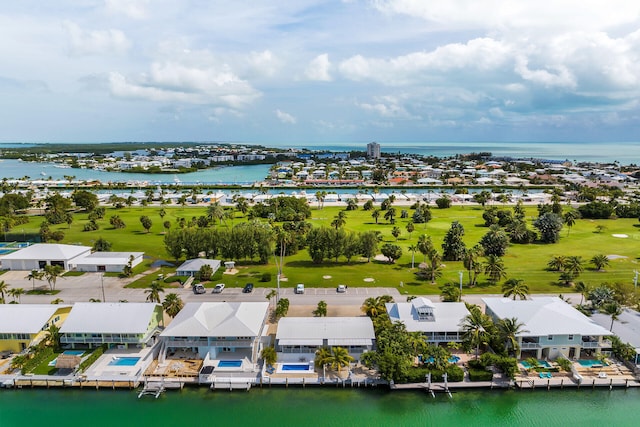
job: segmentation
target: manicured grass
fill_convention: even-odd
[[[38,366],[33,369],[32,373],[36,375],[54,375],[57,370],[56,366],[49,366],[48,363],[58,357],[61,352],[57,353],[55,352],[43,360]]]
[[[85,272],[81,271],[68,271],[61,276],[66,277],[76,277],[81,276],[85,274]]]
[[[327,261],[319,265],[313,264],[306,250],[285,259],[284,274],[287,280],[281,282],[281,287],[293,287],[299,282],[311,287],[335,287],[339,284],[362,287],[395,287],[405,294],[437,294],[441,285],[448,282],[458,283],[460,271],[464,272],[463,282],[467,283],[467,275],[461,262],[445,262],[442,276],[436,284],[417,280],[414,274],[423,257],[418,251],[415,255],[415,267],[411,269],[411,254],[407,247],[417,243],[420,234],[429,234],[438,250],[452,221],[459,221],[465,229],[464,241],[468,247],[475,245],[487,231],[483,224],[481,207],[457,206],[443,210],[432,208],[433,220],[427,224],[416,224],[411,237],[405,229],[409,219],[399,219],[402,210],[412,211],[407,207],[395,206],[397,211],[396,224],[402,231],[398,241],[390,234],[393,226],[380,217],[377,225],[367,210],[348,211],[345,230],[358,232],[372,230],[380,231],[384,242],[396,243],[403,248],[403,256],[394,264],[378,261]],[[638,269],[638,251],[640,240],[640,225],[636,219],[618,219],[614,220],[578,220],[571,230],[563,229],[560,242],[552,245],[535,244],[510,246],[504,259],[508,277],[524,279],[532,292],[565,293],[571,290],[557,283],[559,273],[546,271],[546,264],[553,255],[581,256],[585,263],[585,270],[578,279],[589,284],[623,281],[631,284],[634,269]],[[206,207],[165,207],[166,215],[162,220],[158,214],[160,207],[139,207],[116,210],[108,207],[105,219],[99,221],[101,230],[82,233],[82,227],[88,221],[86,213],[77,214],[70,228],[65,224],[51,227],[65,232],[65,243],[80,243],[91,246],[100,236],[111,242],[113,251],[144,251],[149,258],[140,269],[147,268],[154,260],[163,259],[171,261],[164,248],[162,221],[169,220],[176,229],[176,220],[181,217],[187,220],[206,214]],[[258,265],[248,260],[237,260],[238,274],[222,276],[212,281],[225,283],[229,287],[241,287],[251,281],[257,286],[274,287],[276,267],[272,259],[268,265]],[[326,207],[319,209],[313,204],[310,222],[313,226],[329,226],[332,220],[343,207]],[[596,254],[617,255],[627,258],[614,259],[604,272],[592,271],[587,261]],[[471,289],[464,287],[463,293],[500,293],[500,285],[491,285],[481,276],[479,285]],[[145,288],[161,273],[168,275],[176,268],[165,267],[135,282],[130,286]],[[119,215],[127,225],[126,229],[115,230],[109,224],[110,215]],[[146,233],[139,221],[141,215],[148,215],[154,221],[150,232]],[[34,217],[24,227],[27,232],[37,232],[42,217]],[[536,207],[527,207],[527,218],[530,224],[537,215]],[[265,271],[273,274],[272,282],[264,283],[258,280]],[[232,220],[227,220],[228,226],[246,220],[240,213]],[[626,234],[629,238],[615,238],[612,234]],[[607,227],[601,234],[596,231],[599,225]],[[373,277],[373,282],[364,281]]]
[[[59,291],[61,290],[53,290],[53,291],[49,289],[30,289],[32,290],[27,290],[26,293],[28,295],[55,295],[61,292]]]

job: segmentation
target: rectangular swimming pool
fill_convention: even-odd
[[[547,361],[543,360],[538,360],[537,363],[537,367],[547,368],[551,368],[551,366]],[[521,361],[520,360],[520,364],[527,369],[530,369],[532,366],[525,360]]]
[[[239,368],[243,365],[241,360],[223,360],[218,363],[217,367],[220,368]]]
[[[600,367],[604,365],[605,367],[608,363],[604,363],[598,360],[588,359],[581,359],[577,362],[583,367],[593,367],[595,366]]]
[[[109,362],[108,365],[111,366],[134,366],[140,359],[140,357],[114,357],[114,359]]]
[[[303,372],[310,371],[310,365],[307,363],[303,364],[282,364],[281,367],[281,371],[294,371]]]

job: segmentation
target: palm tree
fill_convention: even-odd
[[[484,273],[488,276],[488,280],[492,283],[495,284],[501,280],[502,278],[506,277],[506,271],[503,260],[499,257],[495,255],[490,255],[486,257],[486,261],[484,265]]]
[[[373,219],[374,219],[376,224],[378,224],[378,220],[380,216],[380,210],[376,208],[376,209],[373,210],[371,215]]]
[[[384,219],[389,221],[391,225],[392,224],[395,224],[396,209],[393,207],[389,207],[391,208],[388,208],[384,215]]]
[[[51,291],[55,290],[55,286],[56,284],[57,278],[61,276],[63,272],[63,268],[58,265],[46,265],[44,269],[44,277],[49,284]]]
[[[386,303],[393,302],[393,298],[388,295],[384,295],[376,297],[370,297],[366,299],[360,309],[369,317],[374,318],[381,314],[386,313]]]
[[[623,310],[617,302],[612,302],[605,304],[602,308],[602,312],[607,315],[611,316],[611,321],[610,330],[611,332],[614,324],[614,321],[618,319],[619,315],[622,314]]]
[[[609,259],[606,255],[602,254],[598,254],[598,255],[593,256],[590,261],[598,271],[601,271],[610,264],[610,260]]]
[[[326,375],[326,370],[325,372],[326,365],[330,363],[332,355],[331,354],[331,350],[327,347],[322,347],[316,350],[314,363],[316,368],[322,367],[323,371],[323,379]]]
[[[213,202],[207,209],[207,214],[208,218],[213,221],[218,220],[226,225],[225,217],[225,213],[224,209],[219,202]]]
[[[275,289],[271,289],[266,295],[266,299],[271,303],[271,300],[275,297],[277,296],[277,292]]]
[[[392,235],[395,239],[397,241],[399,236],[401,233],[400,227],[394,226],[391,233]]]
[[[529,288],[525,283],[523,279],[519,279],[511,278],[504,283],[502,287],[503,297],[511,297],[512,295],[514,301],[518,297],[522,300],[526,300],[529,293]]]
[[[5,294],[8,293],[9,289],[8,284],[7,285],[4,281],[0,281],[0,303],[5,303]]]
[[[429,252],[428,256],[429,260],[429,264],[428,268],[431,279],[432,284],[436,282],[437,277],[439,277],[441,273],[442,257],[440,253],[439,253],[434,249]]]
[[[64,303],[64,300],[60,299],[62,298],[57,298],[53,300],[52,300],[50,304],[51,304],[55,305]]]
[[[149,287],[144,292],[148,294],[146,300],[150,302],[161,303],[160,293],[162,293],[165,291],[163,285],[157,281],[152,281]]]
[[[337,230],[342,227],[346,224],[346,215],[344,211],[340,211],[339,210],[338,215],[336,215],[331,223],[331,226],[335,228]]]
[[[163,308],[168,315],[173,319],[179,313],[184,306],[184,303],[180,297],[180,296],[175,293],[170,293],[165,296],[164,302],[163,300],[162,304]]]
[[[475,246],[466,250],[463,257],[463,264],[468,272],[469,282],[470,287],[476,286],[477,278],[482,272],[483,268],[482,262],[479,261],[479,257],[483,255],[484,251],[483,247],[480,245],[475,245]]]
[[[581,281],[575,284],[575,290],[581,294],[581,298],[580,305],[582,305],[585,296],[589,294],[590,288],[588,285]]]
[[[418,239],[418,243],[417,247],[420,252],[424,255],[424,259],[423,262],[426,262],[427,256],[433,249],[433,244],[431,240],[430,236],[429,236],[425,234],[421,234]]]
[[[473,305],[468,307],[470,314],[464,318],[461,325],[463,333],[463,339],[471,346],[475,347],[475,358],[478,359],[480,345],[485,344],[488,340],[488,333],[487,331],[491,325],[491,321],[489,317],[483,314],[478,306]]]
[[[567,264],[567,260],[565,256],[560,255],[558,256],[553,256],[551,260],[547,263],[547,266],[550,270],[555,271],[563,271],[565,268]]]
[[[272,366],[276,363],[277,359],[277,354],[275,348],[270,346],[271,347],[265,347],[262,349],[261,356],[266,366]]]
[[[502,338],[506,343],[507,349],[511,349],[516,356],[519,352],[519,346],[518,342],[517,335],[524,332],[528,332],[528,330],[523,329],[524,325],[523,323],[518,322],[517,318],[513,317],[514,318],[505,318],[500,320],[497,325],[499,331]]]
[[[563,218],[564,223],[567,225],[568,233],[567,231],[567,236],[569,235],[571,228],[579,217],[579,213],[575,210],[571,209],[564,213]]]
[[[31,271],[28,276],[24,277],[27,279],[32,281],[32,288],[35,289],[35,280],[41,280],[44,276],[44,272],[43,272],[39,270],[31,270]]]
[[[441,293],[440,295],[443,302],[455,302],[459,301],[461,296],[459,288],[457,284],[450,282],[441,287]]]
[[[572,274],[575,279],[584,270],[582,257],[578,256],[569,256],[567,259],[566,270]]]
[[[418,246],[411,244],[408,249],[412,254],[411,268],[413,269],[415,265],[415,253],[418,248],[416,247]]]
[[[20,303],[20,296],[26,294],[26,291],[22,288],[13,288],[8,291],[8,294],[12,296],[15,303]]]
[[[340,373],[342,367],[347,367],[350,363],[354,361],[354,359],[350,354],[349,356],[348,350],[343,347],[332,347],[332,354],[329,360],[329,364],[333,369],[337,369],[338,373]]]

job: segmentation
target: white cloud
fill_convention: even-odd
[[[275,75],[281,66],[280,62],[270,50],[265,50],[260,52],[251,52],[248,56],[247,60],[252,74],[256,75],[269,77]]]
[[[129,79],[119,73],[111,73],[109,78],[111,91],[115,96],[129,98],[140,98],[155,101],[172,101],[199,104],[222,104],[234,108],[241,108],[245,107],[259,97],[260,93],[247,82],[237,77],[225,66],[217,68],[207,68],[187,67],[181,64],[173,63],[153,63],[149,73],[141,75],[136,79]]]
[[[282,123],[289,124],[294,124],[298,121],[295,117],[288,113],[284,112],[279,109],[278,108],[275,112],[275,113],[277,117]]]
[[[70,38],[71,52],[76,55],[91,55],[114,54],[120,54],[124,53],[131,47],[131,43],[123,32],[115,29],[86,31],[82,29],[76,24],[72,22],[67,21],[62,23]]]
[[[130,18],[137,19],[142,19],[146,18],[148,13],[147,8],[150,0],[105,0],[105,5],[108,11],[115,14],[122,14]]]
[[[327,53],[316,56],[309,64],[305,72],[306,77],[311,80],[322,81],[331,81],[332,78],[329,72],[331,65],[328,54]]]

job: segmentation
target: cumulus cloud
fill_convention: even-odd
[[[325,53],[317,56],[309,63],[306,69],[305,74],[308,79],[318,81],[331,81],[332,78],[329,72],[331,65],[328,54]]]
[[[373,103],[356,103],[359,107],[366,111],[373,112],[380,116],[385,118],[408,119],[418,119],[421,117],[410,114],[402,104],[402,100],[394,96],[385,96],[381,97],[377,97]]]
[[[109,79],[112,94],[119,97],[148,99],[154,101],[172,101],[196,104],[220,104],[235,108],[243,108],[259,97],[260,93],[247,82],[239,78],[224,66],[217,68],[206,68],[188,67],[181,64],[169,62],[152,64],[150,72],[134,78],[128,78],[119,73],[111,73]]]
[[[295,117],[290,114],[280,110],[281,109],[276,109],[275,113],[277,117],[282,123],[289,124],[294,124],[298,121]]]
[[[275,75],[281,66],[280,62],[269,49],[259,52],[251,52],[247,58],[251,74],[256,75],[269,77]]]
[[[115,29],[86,31],[80,28],[77,24],[68,21],[63,24],[70,38],[71,52],[75,55],[121,54],[127,51],[131,47],[131,43],[123,32]]]

